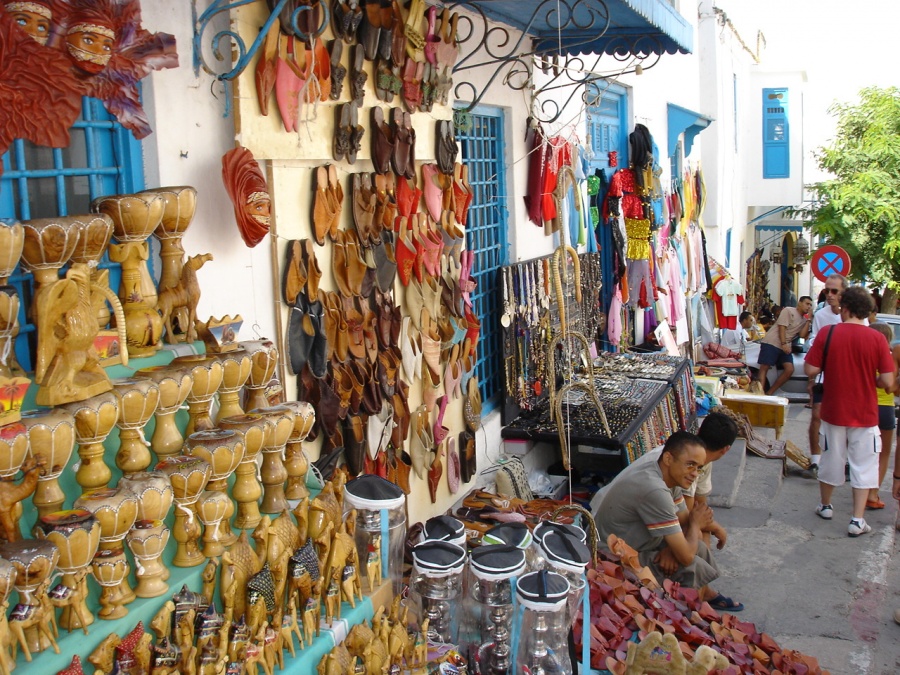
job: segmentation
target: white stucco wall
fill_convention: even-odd
[[[744,127],[744,141],[746,149],[747,204],[751,206],[784,205],[799,205],[803,198],[803,173],[804,155],[803,132],[803,94],[806,77],[803,72],[784,72],[772,71],[765,65],[751,73],[746,110],[746,123]],[[782,179],[763,179],[763,123],[762,118],[763,88],[788,88],[790,97],[788,111],[790,162],[790,177]]]

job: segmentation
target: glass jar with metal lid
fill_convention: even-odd
[[[360,565],[359,574],[366,577],[365,587],[377,588],[381,582],[390,578],[394,595],[402,591],[402,576],[403,554],[407,531],[406,496],[398,486],[376,475],[366,474],[349,481],[344,488],[344,518],[351,509],[356,511],[355,541]]]
[[[591,557],[588,547],[573,535],[557,531],[553,531],[545,534],[540,541],[540,547],[541,555],[544,561],[544,569],[557,573],[565,577],[570,585],[569,595],[567,605],[567,621],[571,624],[580,605],[586,584],[585,575],[585,569]]]
[[[569,583],[564,576],[549,571],[544,570],[527,574],[518,579],[516,590],[519,607],[515,632],[518,642],[516,653],[516,672],[547,675],[567,675],[574,672],[568,650],[568,634],[569,626],[564,617],[564,610],[570,591]]]
[[[412,548],[413,568],[410,582],[408,600],[410,611],[410,623],[418,630],[422,630],[424,622],[428,621],[426,634],[429,641],[456,644],[458,636],[459,614],[457,602],[462,589],[462,573],[465,566],[466,553],[464,549],[454,544],[438,541],[426,541]]]
[[[513,580],[525,571],[525,552],[513,545],[491,545],[477,548],[471,552],[466,578],[466,592],[462,605],[462,617],[460,631],[460,650],[468,660],[469,672],[478,675],[508,675],[512,673],[511,635],[513,616]]]

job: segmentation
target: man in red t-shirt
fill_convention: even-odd
[[[823,453],[818,473],[821,501],[815,513],[829,521],[833,515],[831,497],[834,487],[844,484],[844,464],[849,460],[851,485],[853,489],[853,516],[848,527],[848,535],[854,537],[872,531],[863,518],[869,489],[878,487],[879,456],[881,448],[876,387],[892,388],[894,384],[894,362],[886,341],[877,331],[868,330],[865,322],[874,306],[871,296],[862,286],[850,286],[841,295],[842,323],[823,329],[806,356],[805,371],[808,376],[814,376],[826,369],[827,374],[821,407],[820,447]]]

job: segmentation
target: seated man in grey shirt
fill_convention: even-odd
[[[631,465],[621,472],[604,490],[596,518],[601,541],[604,546],[609,534],[615,534],[638,551],[641,564],[649,567],[660,584],[666,578],[699,590],[701,599],[709,601],[712,606],[729,611],[740,611],[744,606],[708,588],[709,584],[719,576],[718,569],[710,551],[702,539],[702,533],[714,524],[713,513],[707,504],[698,501],[690,512],[686,507],[682,491],[690,489],[707,460],[704,442],[692,433],[678,431],[668,439],[657,462],[647,462]]]

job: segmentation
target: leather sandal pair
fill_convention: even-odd
[[[371,112],[371,154],[375,173],[384,174],[390,170],[395,141],[390,126],[385,122],[383,108],[374,105]]]
[[[305,293],[298,293],[291,307],[287,339],[290,365],[292,373],[299,374],[307,364],[314,377],[320,378],[325,376],[327,360],[327,341],[324,320],[324,308],[320,301],[310,302]]]
[[[357,32],[363,17],[363,10],[355,0],[348,2],[343,2],[340,0],[334,0],[331,13],[333,31],[338,40],[350,44],[354,43],[357,38]]]
[[[360,24],[358,35],[359,42],[364,49],[366,59],[373,61],[381,54],[382,46],[386,41],[388,46],[387,58],[390,58],[390,47],[394,17],[390,0],[366,0],[364,6],[364,15]]]
[[[335,125],[333,147],[333,158],[337,161],[345,158],[350,165],[355,164],[361,145],[365,130],[358,122],[358,107],[353,103],[335,105]]]
[[[416,132],[412,126],[410,113],[394,107],[391,111],[391,130],[394,142],[391,162],[395,175],[410,178],[415,178],[415,152]]]
[[[443,173],[449,176],[453,176],[458,148],[454,133],[452,120],[437,120],[436,147],[436,160],[439,170]]]
[[[360,241],[363,245],[368,245],[371,239],[376,208],[376,192],[373,186],[370,173],[356,173],[351,176],[352,202],[352,211],[354,224]]]
[[[324,165],[316,168],[313,174],[314,184],[314,196],[312,213],[313,233],[316,243],[323,246],[326,234],[333,239],[337,233],[342,209],[343,191],[334,165]]]
[[[334,244],[332,256],[333,271],[336,284],[340,292],[344,297],[359,296],[362,292],[363,281],[367,271],[367,266],[361,255],[359,239],[355,231],[337,231],[334,237]]]
[[[397,210],[399,214],[408,218],[418,214],[422,193],[418,188],[415,178],[409,178],[402,176],[398,176],[396,180],[397,184],[396,193],[396,198]],[[414,158],[411,157],[411,166],[414,166]],[[396,219],[392,226],[396,228]]]

